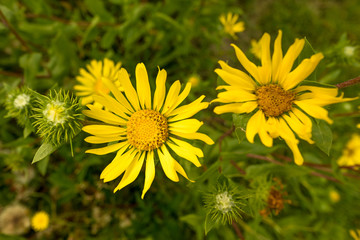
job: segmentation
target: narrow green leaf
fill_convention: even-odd
[[[25,124],[25,127],[23,132],[24,138],[27,138],[34,130],[33,126],[32,125],[30,120],[28,119]]]
[[[312,138],[319,149],[328,155],[329,155],[332,144],[332,138],[333,138],[331,129],[327,123],[325,121],[321,120],[315,120],[317,121],[313,121],[312,134]]]
[[[44,176],[46,173],[48,165],[50,158],[48,155],[47,157],[46,157],[41,161],[36,164],[37,167],[41,175]]]
[[[218,222],[216,220],[212,219],[211,214],[207,214],[206,216],[204,228],[205,232],[205,235],[207,235],[207,234],[210,230],[216,226],[217,226]]]
[[[37,162],[43,159],[48,156],[55,151],[58,147],[59,146],[54,146],[53,144],[49,143],[43,143],[39,148],[35,154],[34,158],[33,159],[32,164]]]

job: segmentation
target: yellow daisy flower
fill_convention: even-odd
[[[38,212],[33,216],[31,220],[31,224],[32,228],[36,231],[42,231],[46,229],[48,227],[50,219],[49,220],[49,216],[45,211],[42,211]]]
[[[356,134],[354,134],[343,150],[342,156],[339,158],[337,162],[339,166],[349,166],[360,165],[360,135]]]
[[[346,101],[350,99],[343,99],[342,95],[338,97],[338,88],[325,88],[316,86],[298,85],[313,72],[319,62],[324,57],[320,52],[307,59],[305,59],[291,72],[294,62],[304,47],[305,39],[296,39],[283,57],[281,46],[282,33],[280,30],[278,36],[275,41],[273,56],[270,55],[270,35],[265,33],[260,41],[261,47],[261,66],[257,66],[248,60],[244,53],[236,46],[232,44],[235,50],[238,59],[242,65],[250,74],[250,76],[242,71],[231,67],[223,61],[219,61],[221,68],[214,71],[229,85],[217,87],[226,90],[218,94],[218,98],[213,101],[225,103],[227,105],[219,106],[214,109],[215,113],[219,114],[230,112],[242,114],[245,113],[253,113],[247,124],[246,131],[246,136],[249,142],[253,143],[255,135],[258,134],[263,144],[269,147],[273,145],[273,138],[281,137],[287,144],[293,152],[295,163],[299,165],[303,164],[303,158],[298,148],[298,141],[294,133],[300,138],[312,144],[312,123],[309,116],[324,120],[331,124],[332,120],[328,116],[328,112],[322,106],[334,103]]]
[[[229,12],[226,16],[224,14],[220,16],[220,18],[219,19],[222,24],[224,28],[224,31],[229,34],[235,39],[237,39],[235,33],[239,32],[243,32],[245,28],[244,27],[244,22],[240,21],[241,22],[237,22],[239,15],[237,14],[233,14]]]
[[[74,86],[74,90],[77,90],[76,95],[81,98],[82,106],[93,102],[93,94],[108,94],[110,91],[104,84],[102,80],[104,78],[106,78],[113,82],[116,86],[116,87],[120,88],[120,84],[117,80],[117,76],[120,68],[121,67],[121,63],[114,64],[114,62],[110,60],[105,58],[103,61],[99,61],[93,60],[86,66],[87,70],[80,68],[80,75],[75,78],[80,83]]]
[[[260,41],[255,41],[257,40],[252,39],[250,43],[251,43],[251,46],[250,51],[253,55],[259,59],[261,59],[261,46]]]
[[[166,176],[173,181],[179,181],[177,173],[179,173],[188,179],[187,175],[182,167],[172,156],[169,150],[171,150],[179,156],[191,162],[198,167],[201,165],[197,157],[204,157],[201,149],[193,146],[179,138],[202,140],[209,145],[214,143],[207,135],[197,132],[203,123],[191,117],[201,110],[207,108],[209,103],[202,101],[205,96],[200,97],[192,103],[178,107],[189,94],[191,87],[191,83],[187,83],[184,89],[180,94],[181,86],[179,80],[173,83],[167,95],[165,85],[167,74],[165,70],[159,70],[156,80],[156,89],[152,101],[148,75],[144,64],[140,63],[136,68],[135,74],[136,78],[136,91],[132,85],[127,72],[123,67],[119,72],[119,82],[123,86],[125,97],[112,82],[107,79],[103,79],[105,86],[109,89],[115,98],[105,94],[94,96],[95,102],[99,103],[110,111],[105,111],[91,105],[87,105],[90,110],[84,110],[84,114],[90,117],[104,122],[106,124],[90,125],[84,127],[82,130],[95,136],[86,137],[85,141],[96,144],[118,142],[101,148],[86,150],[87,153],[102,155],[117,151],[115,158],[102,172],[100,178],[107,182],[115,179],[124,173],[119,185],[115,188],[114,192],[133,182],[137,177],[145,161],[145,181],[142,198],[151,186],[155,175],[154,160],[157,156]]]
[[[355,229],[357,230],[350,230],[349,232],[351,236],[354,240],[360,240],[360,229]]]

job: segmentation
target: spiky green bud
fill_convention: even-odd
[[[57,146],[70,141],[79,133],[82,127],[83,114],[81,113],[82,107],[78,98],[72,95],[70,97],[69,92],[52,90],[47,97],[37,99],[37,103],[38,107],[33,110],[37,113],[34,116],[35,120],[34,125],[37,129],[37,134],[47,143],[51,143]]]
[[[5,107],[7,111],[7,117],[11,117],[16,118],[19,125],[24,126],[29,119],[32,114],[32,109],[34,105],[35,97],[29,89],[25,87],[21,87],[23,88],[17,88],[13,90],[8,94],[6,99],[5,102]]]

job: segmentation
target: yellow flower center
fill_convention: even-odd
[[[153,110],[141,110],[132,114],[127,124],[127,137],[130,144],[140,150],[149,151],[160,147],[166,140],[168,136],[168,128],[167,119],[162,115],[158,112]]]
[[[259,107],[264,113],[268,117],[276,117],[292,109],[292,104],[295,98],[295,93],[290,91],[286,91],[278,85],[274,84],[269,85],[265,85],[258,88],[255,93],[258,99],[257,100]]]
[[[98,94],[104,94],[106,95],[110,93],[110,91],[104,84],[101,78],[99,79],[98,79],[94,85],[94,92],[96,92]]]

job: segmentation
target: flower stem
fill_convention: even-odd
[[[335,85],[336,87],[340,89],[352,86],[352,85],[359,84],[360,82],[360,76],[355,78],[354,78],[341,83]]]

